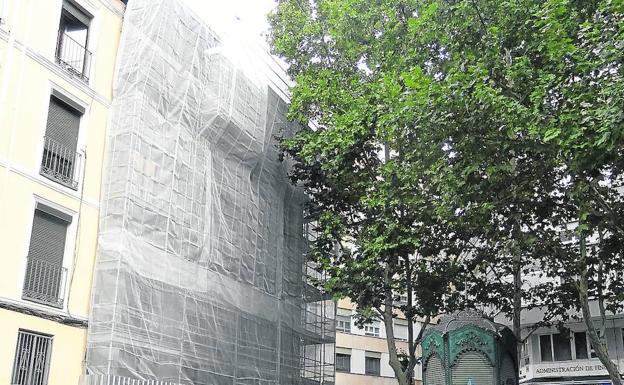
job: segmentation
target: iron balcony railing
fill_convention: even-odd
[[[89,78],[89,71],[92,53],[63,31],[59,31],[56,52],[56,59],[58,63],[66,68],[65,69],[85,82],[88,82]]]
[[[40,171],[41,175],[58,182],[77,191],[78,183],[78,173],[81,157],[77,152],[64,146],[58,142],[49,137],[44,137],[44,148]]]
[[[42,259],[32,258],[28,258],[23,290],[22,298],[27,300],[52,306],[62,308],[65,294],[65,286],[67,273],[67,269],[58,264],[52,263]]]

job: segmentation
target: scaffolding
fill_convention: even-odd
[[[321,293],[314,267],[306,262],[305,224],[302,213],[305,196],[286,182],[287,165],[279,160],[274,135],[291,135],[298,128],[286,119],[287,105],[269,85],[253,60],[237,60],[237,47],[225,42],[179,0],[132,0],[125,12],[108,134],[97,256],[88,339],[86,384],[284,385],[333,384],[334,304]]]

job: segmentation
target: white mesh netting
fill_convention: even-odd
[[[122,33],[107,144],[98,251],[87,352],[86,384],[192,384],[196,385],[333,384],[334,305],[306,282],[306,273],[314,273],[305,262],[305,227],[302,212],[304,196],[286,182],[286,165],[279,161],[273,135],[292,132],[296,127],[285,119],[287,106],[251,62],[236,61],[226,54],[237,49],[224,42],[179,0],[133,0],[128,3]]]

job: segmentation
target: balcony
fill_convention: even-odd
[[[31,301],[59,308],[63,308],[63,300],[65,293],[65,285],[67,273],[67,269],[58,264],[53,263],[40,259],[32,258],[28,258],[26,273],[23,289],[22,298]]]
[[[92,53],[82,45],[63,31],[59,31],[56,52],[56,60],[58,64],[65,68],[68,72],[77,77],[86,83],[89,81],[89,71]]]
[[[66,147],[49,137],[44,137],[44,148],[40,171],[40,174],[69,188],[77,190],[78,186],[78,173],[81,156],[73,150]]]

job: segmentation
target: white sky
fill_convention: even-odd
[[[276,0],[184,0],[194,9],[197,14],[206,19],[209,25],[214,26],[217,32],[227,32],[235,35],[239,38],[246,40],[256,40],[266,41],[261,35],[268,30],[268,24],[266,20],[266,14],[276,6]]]

